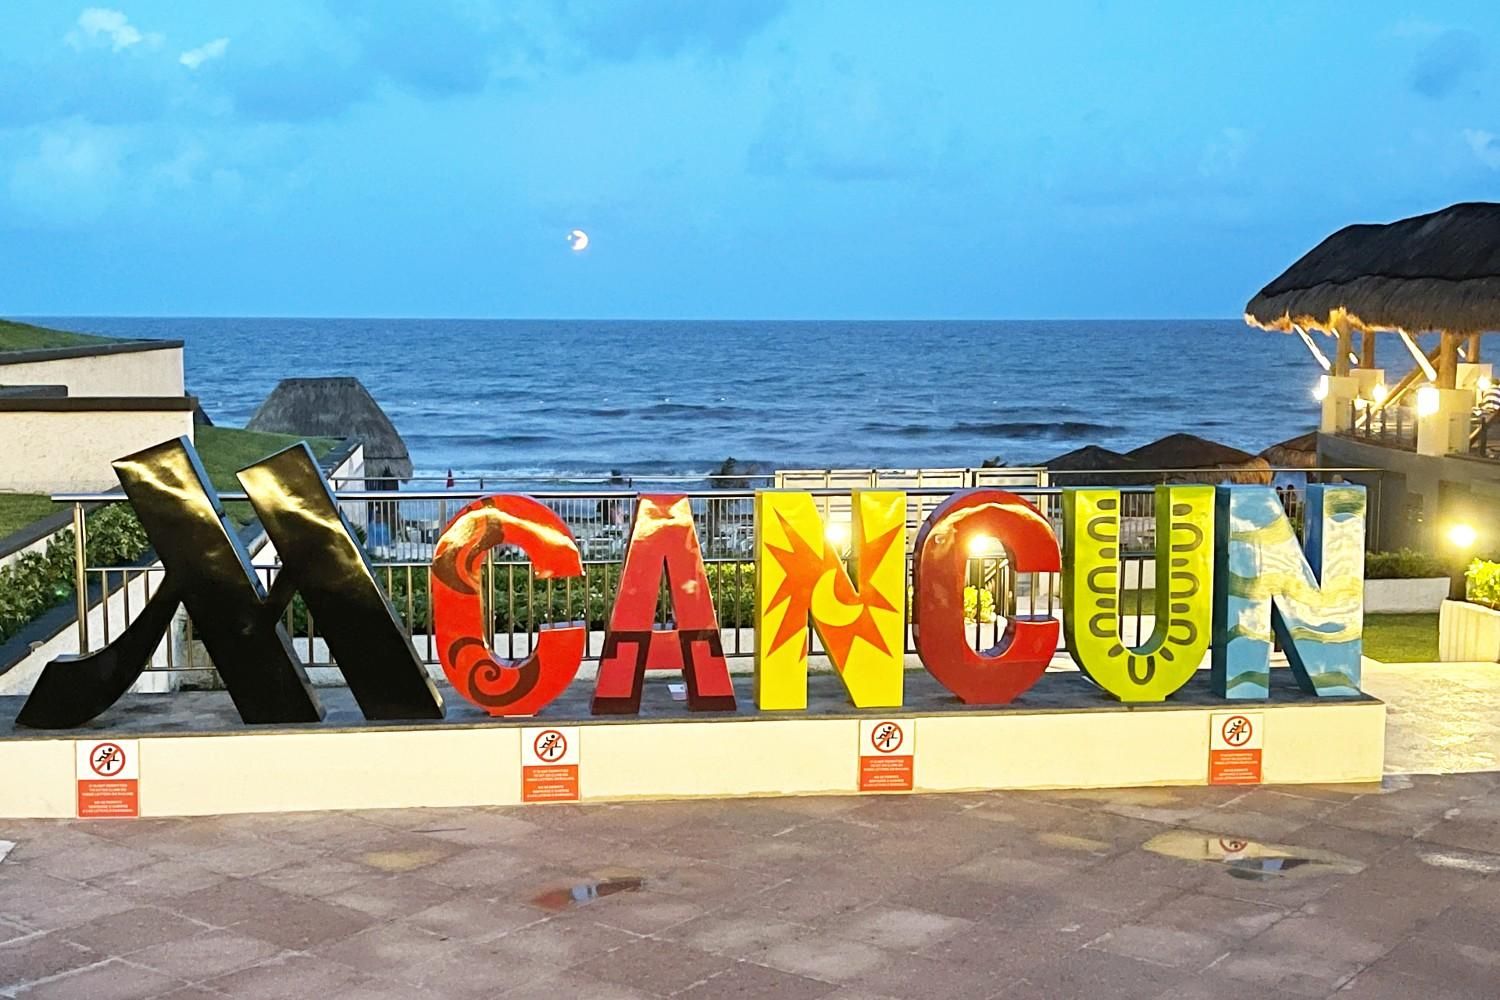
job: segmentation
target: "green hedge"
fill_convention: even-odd
[[[540,624],[586,621],[592,630],[606,629],[618,588],[621,563],[589,564],[587,593],[582,579],[555,581],[531,580],[525,564],[496,564],[495,568],[494,627],[497,633],[525,632]],[[754,564],[750,562],[708,563],[706,567],[710,591],[721,628],[753,628],[755,616]],[[414,633],[426,632],[430,614],[429,576],[425,567],[413,567],[409,584],[404,568],[393,569],[390,574],[377,565],[374,572],[400,618]],[[969,586],[965,588],[965,617],[969,621],[993,622],[996,616],[994,593]],[[293,631],[298,636],[306,636],[306,609],[298,595],[292,607]],[[671,618],[671,603],[664,588],[658,594],[657,621]]]
[[[494,626],[497,632],[527,631],[535,624],[586,621],[592,630],[606,628],[618,587],[621,567],[619,563],[589,564],[586,591],[583,579],[547,581],[530,579],[527,565],[496,564],[494,587]],[[751,627],[754,617],[754,567],[751,562],[707,564],[709,585],[721,627]],[[413,567],[409,584],[404,568],[393,569],[389,576],[383,568],[376,566],[376,575],[401,620],[409,623],[413,632],[425,632],[430,615],[429,577],[426,567]],[[304,636],[306,612],[299,595],[293,606],[294,633]],[[664,590],[658,596],[658,617],[669,617],[670,603]]]
[[[1420,551],[1405,548],[1392,552],[1371,552],[1366,555],[1365,579],[1417,579],[1449,576],[1452,568],[1440,558]]]
[[[0,570],[0,641],[6,641],[46,611],[72,598],[74,594],[74,532],[69,528],[57,534],[43,552],[30,552]],[[117,566],[131,564],[147,550],[148,544],[144,530],[128,505],[118,504],[93,511],[88,518],[88,561],[91,566]]]

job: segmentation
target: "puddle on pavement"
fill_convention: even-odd
[[[1269,882],[1286,879],[1298,879],[1331,875],[1352,875],[1364,870],[1364,863],[1329,852],[1287,845],[1267,844],[1236,837],[1189,831],[1173,831],[1156,836],[1143,845],[1143,849],[1165,856],[1187,861],[1209,862],[1224,865],[1230,877],[1244,880]]]
[[[645,878],[634,875],[620,875],[586,881],[567,887],[552,889],[533,897],[532,903],[546,910],[561,911],[571,907],[587,905],[609,896],[621,893],[639,891],[645,884]]]

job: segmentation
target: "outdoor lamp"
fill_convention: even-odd
[[[1388,396],[1389,392],[1388,387],[1383,383],[1378,383],[1371,389],[1371,396],[1376,404],[1384,403]]]
[[[970,559],[983,559],[1003,556],[1005,552],[1004,547],[997,538],[986,534],[976,534],[970,540],[967,547],[967,554]]]
[[[839,520],[830,520],[825,529],[825,538],[832,545],[841,550],[847,549],[851,540],[851,529],[850,522]]]
[[[1439,394],[1437,388],[1429,384],[1419,388],[1416,394],[1416,410],[1419,417],[1431,416],[1439,410]]]
[[[1477,539],[1477,533],[1473,525],[1463,522],[1455,522],[1449,526],[1446,533],[1448,541],[1459,551],[1467,551],[1473,547]]]
[[[1448,526],[1445,532],[1446,539],[1452,549],[1449,578],[1449,600],[1464,600],[1466,596],[1466,557],[1477,541],[1477,532],[1471,523],[1455,521]]]

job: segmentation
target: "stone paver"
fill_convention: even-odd
[[[1395,777],[1378,786],[1048,792],[258,816],[113,823],[5,821],[0,836],[17,844],[0,867],[0,997],[44,997],[810,997],[1155,997],[1494,997],[1500,959],[1500,772]],[[603,879],[619,879],[625,890],[577,904],[567,890]]]
[[[1164,1000],[1421,997],[1442,1000],[1500,996],[1500,669],[1467,665],[1395,668],[1366,664],[1369,690],[1390,702],[1390,775],[1379,786],[1143,789],[324,813],[114,822],[0,821],[0,841],[15,842],[0,864],[0,997],[15,1000],[55,997],[313,997],[322,1000],[499,996],[548,998],[761,997],[830,999],[1100,997]],[[623,890],[575,902],[571,889],[605,879]]]

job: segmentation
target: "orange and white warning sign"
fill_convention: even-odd
[[[1262,782],[1262,753],[1264,733],[1264,713],[1213,713],[1210,718],[1210,739],[1208,775],[1209,784],[1258,784]]]
[[[580,727],[522,728],[522,802],[554,802],[579,800]]]
[[[914,783],[915,726],[912,720],[893,720],[869,721],[861,720],[859,732],[859,791],[912,791]]]
[[[105,740],[101,741],[75,741],[77,797],[77,817],[82,818],[135,818],[139,816],[139,771],[138,740]]]

